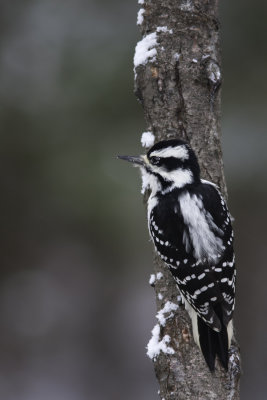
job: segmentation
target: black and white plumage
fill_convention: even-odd
[[[236,273],[233,246],[233,233],[230,216],[225,202],[216,185],[210,182],[200,179],[200,171],[197,159],[194,152],[188,144],[180,140],[166,140],[155,144],[148,152],[146,156],[135,157],[123,156],[119,157],[137,165],[142,169],[143,185],[151,190],[148,202],[148,227],[157,252],[161,258],[168,266],[177,284],[192,322],[194,339],[202,351],[210,370],[214,370],[216,354],[226,370],[228,365],[228,349],[230,345],[232,336],[232,321],[235,302],[235,279]]]

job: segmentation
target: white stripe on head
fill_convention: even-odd
[[[184,145],[179,145],[175,147],[173,147],[169,146],[169,147],[158,150],[153,151],[150,155],[150,157],[154,157],[153,156],[165,158],[174,157],[183,160],[185,160],[189,158],[189,155],[187,147]]]
[[[193,181],[193,177],[192,172],[188,169],[179,169],[181,168],[171,171],[165,171],[157,167],[154,167],[153,170],[163,177],[165,180],[173,183],[173,187],[177,188],[181,188],[187,184],[191,184]]]

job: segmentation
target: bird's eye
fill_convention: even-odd
[[[159,164],[160,160],[160,157],[156,157],[154,156],[150,158],[150,160],[151,164],[155,165]]]

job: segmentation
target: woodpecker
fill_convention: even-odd
[[[233,245],[234,236],[231,224],[231,218],[225,201],[217,186],[213,183],[200,178],[200,167],[196,156],[189,144],[181,140],[175,139],[160,141],[150,148],[146,155],[137,156],[118,156],[118,158],[132,163],[140,168],[143,181],[143,187],[150,190],[147,211],[149,232],[155,246],[155,250],[169,269],[177,285],[186,308],[192,321],[193,336],[196,343],[200,348],[210,371],[214,371],[216,355],[226,371],[228,369],[229,349],[233,334],[232,320],[235,303],[235,282],[236,278],[235,259]]]

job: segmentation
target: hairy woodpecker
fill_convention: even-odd
[[[233,248],[233,233],[230,216],[225,201],[215,184],[201,179],[198,161],[192,148],[184,141],[175,139],[158,142],[144,155],[138,157],[128,156],[117,156],[121,159],[131,162],[140,167],[144,186],[150,189],[150,195],[148,201],[148,222],[149,232],[154,243],[156,251],[168,267],[179,289],[186,308],[192,320],[193,337],[196,343],[201,349],[209,369],[214,372],[216,354],[225,369],[228,369],[228,352],[233,333],[232,322],[235,300],[235,260]]]

